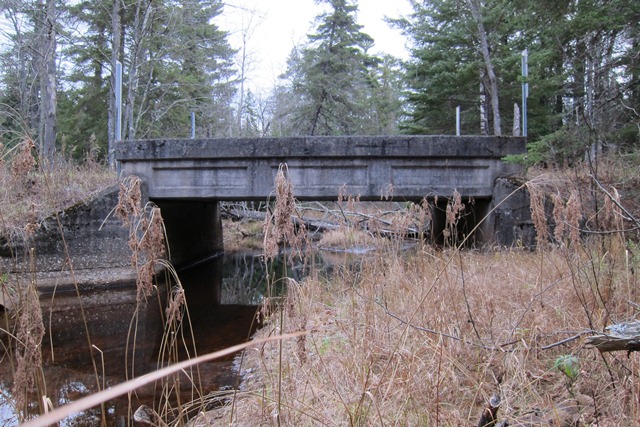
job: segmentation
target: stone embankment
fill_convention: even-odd
[[[34,281],[41,295],[56,293],[76,292],[76,284],[84,291],[99,289],[108,284],[111,289],[128,287],[135,282],[135,271],[130,267],[131,251],[128,246],[128,227],[124,227],[122,221],[113,215],[113,211],[118,201],[118,187],[114,186],[106,189],[83,201],[43,220],[37,225],[34,234],[26,239],[24,235],[0,236],[0,272],[3,278],[8,284],[7,289],[14,289]],[[5,303],[9,305],[9,296],[4,296]]]

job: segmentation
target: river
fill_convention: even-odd
[[[137,322],[132,320],[136,311],[135,290],[129,285],[114,289],[83,292],[81,300],[74,294],[41,295],[44,322],[47,330],[43,343],[44,375],[48,397],[55,407],[95,392],[98,388],[108,387],[157,368],[159,355],[163,350],[163,312],[156,296],[137,308]],[[267,292],[279,293],[284,289],[273,289],[269,283],[284,283],[272,280],[275,274],[282,275],[283,263],[274,263],[268,269],[259,254],[243,252],[226,254],[181,269],[178,274],[187,295],[188,315],[191,325],[176,332],[180,336],[178,349],[171,357],[179,359],[220,350],[247,340],[258,326],[256,319],[257,311]],[[108,426],[130,425],[131,413],[142,404],[151,406],[158,401],[159,387],[148,387],[127,398],[119,399],[105,403],[105,419]],[[234,355],[204,364],[199,367],[200,387],[204,393],[216,390],[234,388],[238,385],[238,377],[233,370]],[[11,384],[14,367],[5,344],[0,362],[0,425],[18,425],[18,416],[12,405]],[[101,423],[102,409],[97,408],[72,416],[61,422],[60,426],[95,426]],[[288,267],[287,276],[301,279],[304,274],[303,267]],[[39,412],[38,405],[29,406],[35,415]],[[185,393],[190,396],[189,387],[185,386]]]

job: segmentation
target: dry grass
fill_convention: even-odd
[[[329,281],[313,273],[302,284],[288,278],[288,293],[266,320],[257,338],[304,330],[308,335],[290,340],[258,343],[245,352],[241,367],[244,380],[241,389],[223,409],[202,416],[192,425],[474,425],[492,395],[502,396],[498,418],[510,420],[511,425],[637,425],[640,414],[640,362],[637,354],[603,354],[583,346],[583,338],[609,324],[634,318],[638,312],[640,255],[632,253],[628,232],[579,236],[576,230],[588,223],[594,231],[620,230],[628,225],[623,219],[614,177],[606,181],[611,197],[585,190],[585,176],[565,176],[566,182],[538,175],[532,184],[534,222],[554,243],[540,240],[540,250],[459,251],[455,248],[436,249],[421,245],[410,251],[401,251],[399,240],[376,238],[377,249],[357,264],[345,264]],[[81,188],[97,188],[96,182],[77,172],[70,190],[63,184],[73,176],[73,168],[54,181],[34,170],[25,153],[33,150],[26,144],[14,168],[2,168],[3,207],[2,218],[10,227],[23,228],[44,212],[68,203],[67,195],[88,194]],[[145,301],[151,285],[147,270],[162,264],[162,220],[153,206],[140,206],[135,183],[124,188],[120,213],[130,220],[133,263],[141,272],[139,301]],[[297,214],[293,190],[282,168],[276,182],[277,200],[264,225],[267,256],[273,256],[290,244],[302,256],[306,245],[304,229],[293,227],[291,216]],[[177,350],[184,345],[182,322],[189,322],[178,277],[171,278],[177,283],[169,297],[160,367],[178,361]],[[162,396],[153,411],[168,425],[186,422],[175,415],[185,407],[170,408],[167,402],[181,378],[177,376],[165,381]],[[32,369],[38,369],[38,361],[26,352],[38,347],[36,317],[24,319],[28,326],[21,345]],[[345,221],[342,231],[348,237],[342,244],[358,243],[376,234],[374,230],[364,234]],[[423,224],[426,213],[416,209],[394,218],[395,224]],[[447,217],[452,230],[464,205],[454,197]],[[32,213],[16,201],[24,196]],[[544,209],[555,218],[550,228]],[[196,384],[198,371],[189,375]]]
[[[448,249],[437,250],[426,245],[403,253],[396,242],[390,241],[355,265],[346,265],[328,281],[314,273],[301,284],[289,279],[289,293],[255,337],[261,338],[299,330],[308,331],[307,339],[257,345],[244,353],[241,369],[244,380],[242,389],[224,409],[200,416],[192,425],[403,425],[476,425],[491,396],[498,395],[502,400],[497,417],[514,425],[597,425],[636,426],[640,415],[640,361],[636,354],[605,353],[583,346],[584,338],[610,324],[635,318],[638,310],[640,258],[628,250],[636,244],[626,240],[630,233],[610,232],[585,237],[577,232],[586,224],[596,231],[619,230],[625,226],[615,196],[608,203],[602,195],[586,192],[578,180],[562,184],[539,177],[531,183],[533,219],[542,236],[538,252],[519,250],[484,251]],[[454,226],[457,213],[465,209],[454,198],[449,215]],[[360,235],[361,231],[343,225],[342,236]],[[553,218],[550,225],[545,209]]]
[[[74,164],[59,158],[52,171],[42,171],[36,165],[34,143],[29,139],[25,139],[21,146],[10,152],[3,152],[0,144],[0,192],[2,228],[0,230],[3,234],[14,233],[23,228],[26,218],[34,217],[38,220],[85,199],[91,195],[98,192],[106,187],[118,183],[115,173],[102,165],[88,159],[83,165]]]
[[[8,151],[0,143],[0,240],[4,251],[11,250],[11,242],[22,242],[32,238],[44,218],[85,199],[94,193],[116,182],[115,174],[89,159],[83,166],[74,165],[59,159],[48,171],[39,170],[35,156],[35,145],[31,139],[25,137],[24,142]],[[43,369],[42,342],[45,330],[36,281],[34,251],[30,251],[32,279],[20,283],[9,283],[4,272],[0,271],[0,292],[4,295],[11,295],[14,302],[10,316],[2,316],[2,350],[10,358],[4,363],[10,363],[13,373],[12,394],[14,411],[19,420],[24,420],[32,413],[43,413],[51,407],[51,403],[47,398],[46,380]]]
[[[374,248],[380,243],[379,239],[374,236],[370,233],[363,230],[350,227],[341,226],[340,228],[324,232],[317,244],[317,246],[324,249],[345,250],[352,250],[360,248]]]
[[[29,407],[34,397],[40,408],[43,412],[42,401],[36,397],[46,389],[41,348],[45,331],[38,293],[35,287],[35,283],[30,283],[21,295],[16,332],[16,343],[15,354],[16,362],[13,380],[12,393],[15,399],[15,407],[19,412],[20,416],[24,419],[29,412]]]
[[[266,344],[247,352],[244,365],[247,381],[233,412],[224,415],[236,425],[471,425],[477,421],[484,405],[495,392],[503,398],[500,416],[514,420],[534,410],[548,411],[573,396],[586,396],[596,403],[579,409],[584,422],[602,425],[635,425],[638,413],[638,380],[639,360],[635,354],[628,358],[625,354],[600,355],[596,350],[583,348],[580,336],[593,327],[600,330],[612,320],[624,320],[636,311],[626,300],[638,301],[639,281],[624,264],[604,259],[594,277],[593,260],[588,252],[572,253],[558,248],[539,255],[524,251],[484,252],[435,252],[426,247],[406,255],[384,252],[366,259],[358,268],[344,268],[331,283],[313,277],[290,288],[283,316],[275,315],[257,335],[261,337],[302,329],[310,332],[304,344],[291,340],[281,351],[276,345]],[[577,378],[569,378],[553,365],[560,357],[571,355],[580,369]],[[597,277],[610,276],[617,289],[604,295],[604,284]],[[562,345],[553,345],[570,337],[576,337]]]

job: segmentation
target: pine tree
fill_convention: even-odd
[[[65,12],[66,28],[65,43],[62,47],[62,53],[71,66],[63,77],[68,88],[60,93],[59,104],[60,117],[59,128],[63,152],[77,159],[84,159],[90,151],[101,158],[107,154],[109,142],[108,129],[108,104],[112,90],[110,81],[104,77],[115,72],[109,60],[111,49],[111,22],[112,16],[106,2],[82,1],[67,8]]]
[[[479,89],[481,82],[482,62],[472,36],[473,24],[463,0],[433,0],[423,3],[413,2],[414,12],[407,20],[399,22],[407,35],[413,39],[412,58],[407,64],[406,72],[409,91],[407,96],[409,107],[407,112],[409,119],[403,123],[402,128],[407,133],[444,134],[455,132],[455,108],[460,105],[462,113],[462,133],[479,133],[481,118],[481,110]]]
[[[583,157],[588,147],[595,154],[608,145],[629,144],[637,140],[637,126],[628,126],[637,121],[638,91],[638,22],[640,5],[632,0],[575,0],[526,2],[522,0],[431,0],[423,2],[413,1],[414,12],[408,19],[399,21],[406,34],[413,39],[412,58],[405,69],[408,83],[409,118],[402,126],[409,133],[453,133],[453,111],[458,104],[463,108],[462,129],[465,134],[508,129],[513,116],[509,110],[520,101],[520,53],[526,48],[529,53],[528,135],[532,148],[560,159]],[[492,95],[493,81],[496,85],[498,96]],[[494,69],[494,78],[490,78],[489,65]],[[503,124],[496,123],[497,113]]]
[[[308,35],[308,44],[300,49],[294,49],[289,59],[289,65],[285,77],[290,81],[290,95],[296,99],[290,102],[292,109],[288,112],[292,114],[290,130],[293,134],[323,135],[352,134],[360,132],[367,113],[361,98],[370,92],[369,72],[379,63],[379,59],[369,55],[368,51],[373,44],[373,39],[361,31],[362,27],[356,23],[357,6],[345,0],[321,0],[320,3],[328,5],[329,11],[316,17],[315,33]]]
[[[136,137],[187,136],[189,132],[189,118],[192,111],[196,113],[197,133],[201,135],[228,135],[233,124],[231,106],[235,83],[232,58],[235,52],[228,44],[226,32],[220,30],[212,21],[222,10],[222,3],[217,0],[205,1],[180,0],[168,1],[162,11],[156,15],[150,31],[152,35],[146,42],[145,64],[141,66],[142,75],[151,77],[144,87],[138,86],[143,97],[138,102],[148,118],[136,127]],[[171,29],[170,34],[164,34],[167,28]]]

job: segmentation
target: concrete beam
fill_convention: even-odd
[[[299,200],[336,200],[340,192],[357,196],[364,200],[379,200],[387,195],[396,200],[419,200],[425,197],[448,197],[456,190],[466,197],[491,198],[495,179],[512,172],[513,168],[500,160],[503,156],[525,152],[525,138],[477,136],[346,136],[341,137],[310,137],[243,139],[167,139],[126,141],[117,148],[116,157],[120,161],[124,175],[137,175],[147,183],[150,199],[264,200],[273,192],[275,175],[281,165],[286,164],[294,189],[294,195]]]

